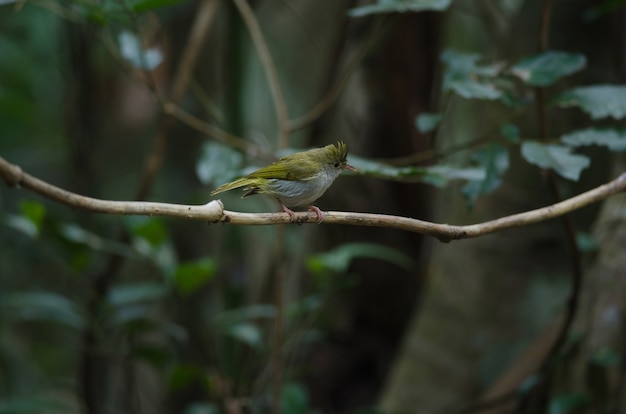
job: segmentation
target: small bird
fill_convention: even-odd
[[[301,207],[306,206],[317,214],[319,224],[323,221],[323,211],[311,204],[324,194],[341,172],[346,169],[354,171],[357,169],[347,163],[347,145],[340,140],[336,145],[330,145],[284,156],[273,163],[250,174],[220,186],[211,192],[211,195],[238,188],[244,187],[245,192],[241,198],[256,194],[265,194],[273,197],[280,203],[282,210],[288,214],[292,222],[295,218],[295,213],[288,207]]]

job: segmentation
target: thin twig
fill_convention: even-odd
[[[190,35],[181,59],[181,63],[174,79],[170,100],[173,104],[178,105],[184,94],[194,69],[201,47],[206,39],[206,35],[214,18],[219,0],[204,0],[201,4],[192,27]],[[172,124],[172,118],[165,116],[146,162],[143,175],[136,194],[136,200],[145,200],[156,176],[161,167],[166,151]]]
[[[277,120],[279,131],[279,148],[286,148],[289,144],[288,127],[287,129],[289,119],[287,107],[275,64],[261,30],[258,22],[250,6],[246,0],[233,0],[250,34],[251,39],[257,52],[266,76],[273,99],[276,111]]]
[[[224,210],[221,200],[215,200],[203,205],[184,205],[164,203],[103,200],[84,196],[61,189],[24,172],[20,167],[7,162],[4,158],[0,157],[0,176],[8,186],[25,188],[44,197],[66,205],[94,212],[112,214],[163,216],[202,220],[214,223],[245,225],[271,225],[292,223],[286,213],[243,213]],[[626,189],[626,172],[613,180],[583,193],[552,205],[476,224],[461,226],[434,223],[406,217],[378,214],[347,212],[325,212],[323,223],[373,227],[384,227],[430,235],[444,242],[482,236],[511,228],[522,227],[552,219],[582,208],[605,199]],[[297,212],[293,224],[312,224],[318,222],[317,214],[310,212]]]
[[[205,121],[190,114],[179,107],[171,103],[165,103],[162,110],[167,114],[193,129],[224,144],[237,149],[255,158],[261,158],[270,161],[275,161],[277,157],[273,154],[250,142],[208,123]]]
[[[338,80],[335,83],[310,111],[303,115],[295,119],[288,121],[287,127],[288,131],[294,131],[305,127],[313,122],[327,111],[344,89],[348,81],[366,55],[381,26],[382,18],[379,18],[374,27],[357,52],[356,51],[346,66]]]

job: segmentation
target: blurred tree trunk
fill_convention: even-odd
[[[626,413],[626,350],[624,346],[626,339],[626,216],[623,209],[626,204],[626,195],[622,194],[611,198],[604,203],[598,219],[595,225],[594,238],[599,248],[595,262],[586,273],[582,291],[581,306],[578,313],[576,332],[582,338],[580,343],[576,345],[574,355],[562,362],[560,371],[561,375],[553,392],[552,398],[565,394],[579,395],[589,406],[586,412],[601,413]],[[622,173],[626,167],[623,156],[617,164],[616,174]]]

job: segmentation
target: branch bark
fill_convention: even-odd
[[[292,223],[286,213],[244,213],[225,210],[221,200],[215,200],[203,205],[186,205],[154,202],[116,201],[98,199],[81,195],[62,189],[37,178],[25,172],[18,166],[10,163],[0,156],[0,176],[8,186],[25,188],[44,197],[69,206],[93,212],[123,215],[142,215],[174,217],[207,221],[211,223],[219,223],[241,225],[271,225]],[[435,223],[407,217],[379,214],[348,212],[325,212],[323,223],[373,227],[383,227],[419,233],[435,237],[443,242],[478,237],[503,230],[530,225],[555,218],[605,199],[626,189],[626,173],[622,173],[616,179],[578,195],[552,205],[476,224],[459,226]],[[310,212],[298,212],[292,224],[318,223],[317,214]]]

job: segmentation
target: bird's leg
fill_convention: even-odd
[[[293,222],[295,219],[295,213],[285,205],[281,202],[280,203],[282,210],[290,216],[290,222]]]
[[[312,206],[309,207],[309,210],[315,212],[318,218],[318,224],[322,223],[324,215],[322,211],[317,207],[312,205]]]

